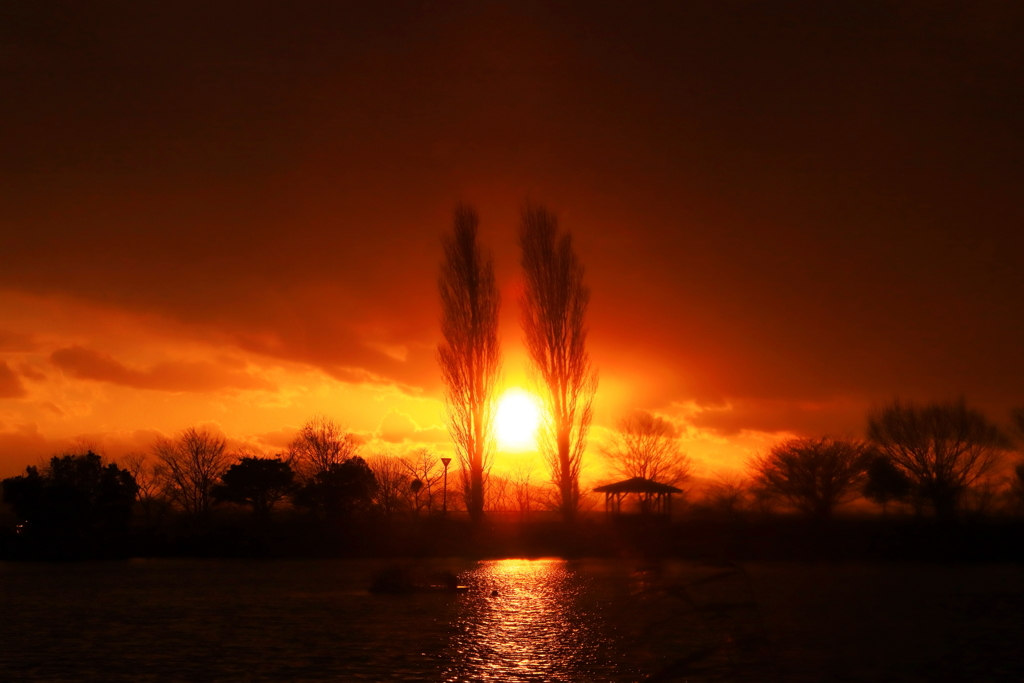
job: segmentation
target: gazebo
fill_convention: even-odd
[[[594,492],[605,493],[605,512],[610,517],[623,516],[622,507],[623,499],[630,494],[635,494],[639,503],[639,515],[651,517],[669,517],[671,513],[671,502],[673,493],[684,493],[679,488],[641,477],[634,477],[627,480],[595,488]]]

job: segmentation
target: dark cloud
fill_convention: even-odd
[[[775,434],[793,434],[810,436],[826,434],[835,436],[863,437],[870,405],[865,402],[846,401],[829,403],[812,403],[805,401],[779,400],[739,400],[734,403],[719,405],[706,405],[685,420],[692,426],[708,430],[724,436],[733,436],[745,431]]]
[[[393,384],[408,391],[436,392],[438,237],[458,200],[476,201],[503,282],[515,281],[515,213],[524,197],[550,202],[577,239],[593,291],[591,338],[601,372],[643,385],[634,402],[655,410],[676,401],[734,402],[739,413],[701,418],[718,430],[823,428],[854,417],[829,405],[888,397],[965,395],[1008,406],[1024,387],[1024,277],[1017,261],[1023,250],[1024,112],[1024,9],[1006,3],[707,3],[459,3],[378,5],[318,2],[258,9],[235,2],[110,10],[88,3],[11,3],[4,11],[0,122],[0,289],[63,294],[138,314],[174,318],[259,354],[311,364],[346,382]],[[138,387],[198,391],[257,386],[260,381],[231,369],[175,363],[137,371],[87,349],[64,349],[53,359],[71,374]],[[801,402],[826,406],[819,425],[799,408]]]
[[[57,350],[51,354],[51,361],[66,373],[78,378],[104,382],[142,389],[176,392],[209,392],[244,389],[275,390],[276,386],[266,380],[241,371],[226,368],[207,362],[176,362],[162,363],[145,370],[139,370],[128,368],[108,355],[95,351],[76,346]]]
[[[0,398],[19,398],[24,397],[27,393],[20,379],[10,368],[5,362],[0,361]]]

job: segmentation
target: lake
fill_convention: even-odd
[[[454,571],[471,589],[465,593],[372,594],[366,590],[374,575],[394,561],[272,561],[140,560],[114,563],[0,563],[0,680],[7,681],[767,681],[973,681],[1020,680],[1024,671],[1024,572],[1017,566],[865,565],[758,563],[744,565],[551,560],[433,561],[412,564],[411,571],[427,580],[440,571]]]

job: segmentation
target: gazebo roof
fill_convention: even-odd
[[[619,482],[598,487],[594,489],[595,492],[606,493],[682,493],[683,491],[676,487],[640,477],[636,477]]]

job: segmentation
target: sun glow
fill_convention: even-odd
[[[534,450],[536,446],[535,434],[539,425],[541,413],[539,400],[532,394],[522,389],[513,387],[506,390],[499,400],[496,418],[496,435],[499,449],[508,452],[517,452]]]

